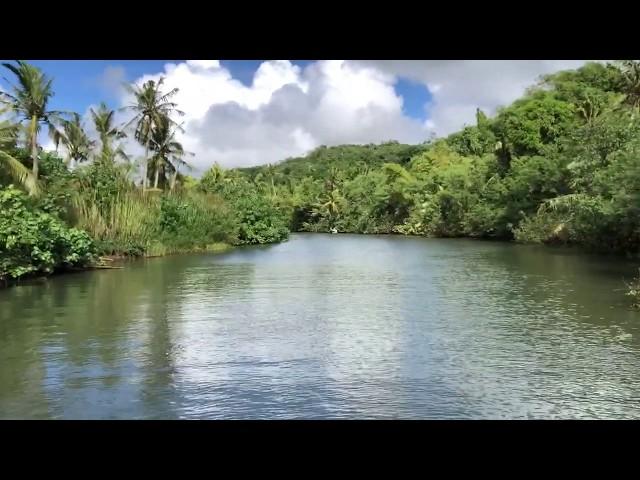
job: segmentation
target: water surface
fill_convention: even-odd
[[[185,255],[133,262],[122,270],[97,271],[53,277],[42,284],[0,290],[0,418],[117,419],[216,419],[220,418],[307,419],[403,418],[407,419],[640,418],[640,314],[629,310],[623,280],[634,276],[633,262],[565,250],[482,241],[379,236],[296,234],[287,243],[266,247],[250,247],[216,255]]]

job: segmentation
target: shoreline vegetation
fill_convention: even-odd
[[[91,262],[81,266],[57,268],[49,272],[36,272],[32,274],[28,274],[15,278],[10,278],[4,277],[0,278],[0,289],[16,286],[38,283],[48,278],[64,274],[85,272],[94,270],[113,269],[121,269],[125,268],[128,262],[142,259],[147,260],[155,259],[173,255],[181,255],[193,253],[225,253],[237,247],[227,243],[218,242],[204,247],[195,247],[190,249],[176,250],[161,254],[146,254],[135,256],[125,255],[121,254],[98,256]]]
[[[159,256],[192,251],[220,251],[234,246],[276,243],[286,240],[290,232],[327,232],[408,235],[451,238],[462,237],[557,245],[575,245],[594,252],[614,252],[637,258],[640,251],[640,62],[631,60],[608,63],[588,63],[576,70],[562,71],[543,77],[519,99],[490,116],[477,109],[476,122],[444,138],[434,138],[417,145],[405,145],[394,141],[365,145],[320,146],[303,157],[255,167],[226,169],[215,163],[198,179],[186,174],[192,157],[178,140],[185,127],[178,121],[183,114],[173,99],[178,90],[165,87],[163,79],[126,86],[132,101],[120,109],[128,114],[128,122],[116,125],[116,112],[103,103],[86,120],[76,113],[49,110],[49,103],[54,94],[53,78],[26,62],[18,61],[0,66],[10,79],[0,92],[0,286],[61,271],[109,267],[110,259]],[[40,130],[46,129],[57,150],[46,153],[38,143]],[[628,284],[628,293],[638,306],[640,277]],[[127,150],[127,142],[137,142],[146,153],[135,159]]]

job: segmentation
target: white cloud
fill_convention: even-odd
[[[137,83],[165,76],[165,89],[180,88],[174,99],[185,113],[184,119],[186,132],[182,137],[185,148],[197,154],[191,161],[200,172],[216,161],[226,166],[245,166],[275,162],[290,156],[303,154],[320,144],[331,145],[342,143],[367,143],[393,139],[410,142],[419,142],[426,138],[424,127],[416,120],[404,116],[402,112],[403,99],[394,90],[395,77],[376,68],[365,67],[342,61],[321,61],[311,64],[304,70],[288,61],[265,61],[258,67],[250,86],[244,85],[216,61],[189,61],[179,64],[166,64],[163,72],[141,77]]]
[[[165,89],[180,88],[174,99],[185,113],[183,118],[186,132],[181,138],[186,149],[197,153],[191,161],[200,173],[216,161],[227,167],[271,163],[291,156],[304,154],[318,145],[334,145],[342,143],[366,143],[390,140],[412,143],[424,141],[433,129],[439,134],[449,133],[474,122],[475,108],[479,107],[491,115],[499,105],[506,105],[518,97],[542,75],[562,69],[579,67],[585,61],[476,61],[316,61],[303,69],[287,61],[265,61],[259,66],[249,86],[243,84],[216,60],[192,60],[182,63],[165,65],[163,71],[143,76],[136,83],[165,76]],[[393,88],[399,76],[420,82],[429,88],[434,100],[427,108],[428,119],[422,122],[403,114],[403,99]],[[129,100],[122,94],[123,105]]]
[[[218,68],[220,67],[220,64],[218,60],[188,60],[187,63],[188,64],[193,67],[205,69]]]
[[[451,133],[466,124],[473,124],[476,108],[481,108],[488,114],[494,114],[497,107],[509,104],[523,94],[528,86],[532,86],[540,76],[560,70],[577,68],[584,64],[585,60],[440,60],[419,61],[392,60],[388,61],[358,61],[359,64],[379,69],[389,74],[401,76],[418,81],[427,86],[433,97],[432,103],[428,106],[429,128],[433,128],[439,135]]]

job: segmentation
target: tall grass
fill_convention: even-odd
[[[73,199],[73,214],[76,226],[88,232],[98,243],[105,254],[119,254],[140,255],[145,252],[153,240],[157,238],[159,233],[160,202],[156,195],[143,194],[139,189],[120,192],[106,201],[102,201],[90,193],[76,194]]]
[[[102,254],[114,254],[160,256],[190,250],[211,250],[211,245],[234,242],[237,228],[234,214],[219,197],[197,193],[175,192],[177,193],[143,192],[137,189],[129,189],[103,201],[94,194],[76,194],[73,199],[72,215],[76,226],[88,232],[97,242]]]

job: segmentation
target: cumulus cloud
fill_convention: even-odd
[[[479,107],[489,114],[517,98],[541,75],[568,68],[576,68],[583,64],[583,60],[482,61],[316,61],[303,68],[288,61],[265,61],[257,68],[250,85],[245,85],[217,60],[191,60],[181,63],[167,63],[161,72],[150,73],[138,79],[137,84],[165,76],[165,89],[180,88],[174,99],[186,114],[182,118],[186,132],[180,138],[186,149],[197,154],[191,160],[198,174],[215,162],[228,167],[256,165],[275,162],[291,156],[301,155],[320,145],[334,145],[344,143],[376,143],[389,140],[416,143],[426,140],[432,131],[440,135],[449,133],[474,122],[475,109]],[[425,121],[418,120],[403,114],[403,97],[396,92],[394,85],[400,77],[420,82],[429,89],[433,99],[425,108]],[[132,100],[123,93],[120,98],[123,105]],[[114,69],[109,76],[118,78],[119,73]]]
[[[317,61],[303,69],[287,61],[265,61],[259,66],[249,86],[243,84],[218,62],[197,60],[165,65],[163,72],[142,76],[137,83],[165,76],[165,89],[180,88],[174,100],[185,113],[183,119],[186,132],[181,139],[187,149],[196,153],[192,162],[200,172],[216,161],[226,166],[247,166],[275,162],[291,156],[303,154],[320,145],[333,145],[341,143],[368,143],[393,139],[408,142],[420,142],[426,138],[426,131],[419,121],[404,116],[402,112],[403,100],[394,90],[395,77],[378,69],[342,61]],[[123,97],[123,104],[131,100]]]
[[[385,61],[360,61],[356,63],[383,71],[389,74],[400,76],[420,82],[429,88],[433,101],[425,106],[428,117],[426,125],[440,135],[448,134],[460,128],[465,124],[474,124],[475,108],[481,108],[488,114],[493,114],[499,106],[507,105],[523,94],[528,87],[533,85],[540,76],[564,69],[575,69],[584,64],[585,60],[432,60],[424,61],[389,60]]]

